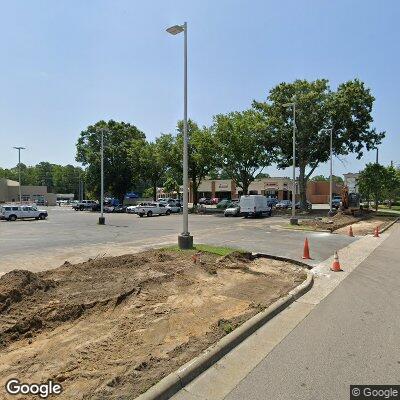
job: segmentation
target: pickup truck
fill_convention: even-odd
[[[143,217],[145,214],[147,217],[151,217],[155,215],[170,215],[171,211],[166,205],[162,203],[158,203],[154,202],[155,203],[149,203],[145,205],[141,206],[138,206],[135,211],[139,216],[139,217]]]
[[[47,218],[48,214],[46,210],[41,210],[34,206],[28,206],[24,205],[20,206],[14,205],[4,205],[0,207],[0,219],[4,219],[10,221],[15,221],[18,219],[30,219],[43,220]]]
[[[76,211],[91,210],[97,205],[98,205],[97,201],[93,200],[83,200],[79,202],[75,204],[74,204],[72,208]]]

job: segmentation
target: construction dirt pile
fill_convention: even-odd
[[[26,383],[54,380],[62,384],[63,392],[57,399],[132,399],[171,372],[194,357],[245,321],[290,291],[306,278],[305,271],[288,263],[264,259],[253,260],[249,255],[236,253],[223,257],[204,252],[194,263],[193,252],[181,252],[169,250],[158,250],[123,256],[98,259],[75,265],[67,263],[56,269],[38,273],[16,270],[0,277],[0,384],[3,388],[6,381],[12,377]]]
[[[325,217],[317,219],[312,219],[301,220],[299,224],[310,229],[334,231],[337,233],[347,234],[348,230],[347,226],[352,225],[354,234],[357,235],[365,235],[373,232],[373,230],[377,225],[381,229],[393,220],[393,217],[387,216],[376,216],[375,213],[369,211],[365,211],[356,216],[345,214],[340,211],[332,217]]]

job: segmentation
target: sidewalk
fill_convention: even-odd
[[[351,245],[341,261],[345,270],[354,261],[354,271],[343,280],[347,273],[328,274],[329,260],[317,268],[316,288],[271,321],[173,397],[174,400],[205,399],[213,400],[222,399],[230,400],[299,399],[309,400],[332,399],[349,399],[349,384],[400,384],[400,225],[396,224],[382,239],[368,237]],[[365,259],[354,260],[362,256],[362,246],[379,246]]]

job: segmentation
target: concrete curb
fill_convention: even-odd
[[[381,230],[380,229],[379,233],[383,233],[400,220],[400,217],[398,217],[394,220]]]
[[[313,282],[313,274],[307,270],[307,277],[305,281],[291,291],[284,297],[280,299],[267,308],[253,317],[211,346],[201,354],[181,367],[176,371],[171,373],[157,383],[144,393],[138,396],[135,400],[167,400],[207,369],[219,360],[226,354],[271,319],[311,289]],[[264,255],[259,255],[260,257],[277,259],[286,261],[287,260],[295,264],[310,267],[306,264],[294,260],[286,259]]]
[[[251,253],[254,258],[254,259],[259,258],[265,258],[270,259],[287,262],[306,268],[310,270],[311,269],[315,267],[301,261],[296,260],[284,257],[278,256],[262,253]]]

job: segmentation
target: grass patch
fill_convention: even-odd
[[[228,247],[214,246],[203,244],[196,244],[192,249],[188,250],[182,250],[176,245],[171,246],[163,248],[163,249],[171,251],[200,251],[218,255],[221,256],[225,256],[230,254],[236,251],[241,251],[243,250]]]

